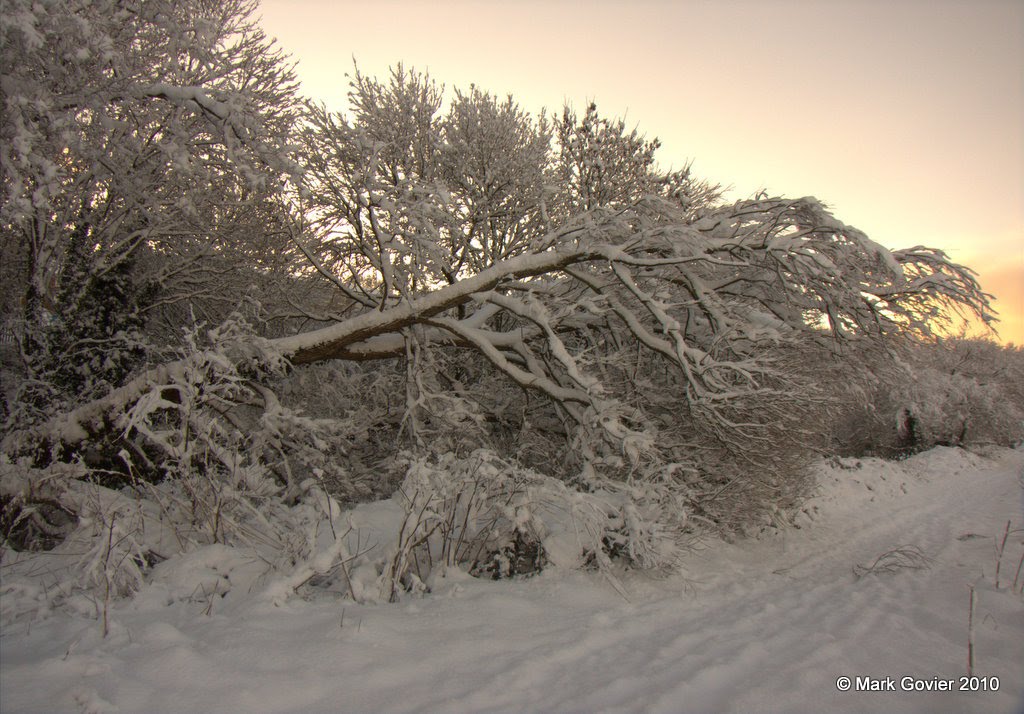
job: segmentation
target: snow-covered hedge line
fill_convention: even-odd
[[[840,387],[833,447],[843,454],[899,456],[925,450],[937,445],[953,446],[1014,445],[1024,441],[1024,348],[1001,346],[989,340],[956,338],[914,345],[900,353],[897,359],[874,359],[869,372],[850,375],[836,382]]]

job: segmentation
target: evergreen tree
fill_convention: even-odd
[[[73,399],[95,397],[122,382],[145,355],[140,309],[144,294],[135,286],[133,278],[133,253],[114,258],[112,266],[97,265],[97,252],[90,225],[82,220],[72,230],[67,244],[65,266],[54,310],[43,333],[40,370],[61,394]]]

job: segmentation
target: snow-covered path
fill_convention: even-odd
[[[363,606],[346,601],[292,601],[279,608],[251,599],[214,607],[208,616],[197,602],[158,607],[146,598],[116,611],[114,634],[103,642],[95,622],[59,614],[39,624],[8,626],[0,639],[0,708],[4,711],[334,711],[357,712],[454,711],[661,711],[1020,711],[1024,705],[1024,596],[1010,590],[1024,544],[1019,530],[1008,540],[996,589],[994,538],[1010,520],[1013,528],[1024,528],[1023,452],[1001,451],[991,460],[940,448],[900,464],[849,460],[822,470],[823,487],[813,517],[800,520],[800,526],[757,541],[709,544],[691,559],[686,576],[657,580],[631,572],[622,577],[628,601],[594,573],[550,572],[527,582],[484,582],[458,575],[437,586],[433,595],[395,605]],[[976,586],[975,675],[1000,678],[998,692],[903,692],[900,679],[908,675],[923,684],[958,679],[966,673],[969,585]],[[914,546],[931,559],[930,568],[856,577],[852,569],[904,544]],[[839,692],[835,682],[840,676],[893,678],[896,692]]]

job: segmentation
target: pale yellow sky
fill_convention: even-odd
[[[930,245],[978,271],[983,287],[996,296],[1001,340],[1024,344],[1024,3],[1020,0],[722,0],[711,1],[513,0],[261,0],[265,28],[296,60],[305,93],[343,111],[353,56],[364,73],[382,77],[398,62],[429,72],[448,87],[475,84],[498,95],[511,93],[526,110],[559,110],[566,100],[579,107],[593,98],[606,116],[622,115],[648,135],[662,139],[661,165],[678,167],[693,159],[696,174],[732,186],[735,199],[765,188],[772,195],[815,195],[832,207],[837,217],[890,248]]]

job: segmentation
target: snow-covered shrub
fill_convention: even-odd
[[[433,569],[462,566],[471,571],[486,568],[492,558],[516,542],[524,542],[537,548],[537,557],[528,570],[540,569],[544,556],[540,544],[546,532],[543,523],[532,510],[537,504],[532,501],[531,485],[534,490],[545,480],[541,475],[514,468],[491,452],[479,451],[462,459],[449,452],[435,459],[421,458],[412,460],[399,493],[406,514],[394,550],[381,577],[381,595],[395,601],[401,589],[422,590]],[[511,563],[506,563],[500,575],[514,575]]]
[[[399,496],[405,516],[380,578],[381,598],[394,601],[402,591],[421,591],[438,568],[460,567],[475,575],[496,578],[531,574],[549,566],[577,568],[592,564],[608,573],[614,559],[621,559],[626,566],[655,569],[677,565],[686,545],[687,504],[669,475],[660,482],[604,482],[587,492],[570,487],[563,481],[514,464],[487,450],[479,450],[464,458],[451,454],[411,459]]]
[[[81,464],[54,464],[46,469],[34,469],[27,457],[13,463],[4,455],[0,455],[0,537],[3,548],[21,551],[32,550],[49,550],[63,541],[75,526],[78,517],[72,506],[65,503],[63,497],[67,484],[84,477],[88,472]]]
[[[142,482],[115,491],[84,480],[88,469],[58,463],[39,470],[22,464],[1,463],[0,474],[3,495],[22,499],[21,515],[29,520],[40,499],[60,504],[61,510],[76,517],[68,521],[58,542],[43,554],[13,549],[6,539],[0,547],[0,564],[4,569],[0,618],[4,623],[24,618],[39,618],[58,606],[94,616],[108,629],[108,611],[114,600],[137,593],[156,581],[164,582],[173,571],[164,598],[193,599],[199,595],[223,597],[237,587],[246,593],[262,588],[272,600],[283,599],[318,572],[333,569],[347,556],[340,506],[312,478],[294,490],[294,502],[237,494],[234,503],[226,505],[217,529],[210,521],[217,514],[196,512],[197,485],[170,478],[158,484]]]
[[[989,340],[950,338],[911,346],[892,357],[877,354],[870,362],[870,372],[850,373],[839,391],[843,396],[838,407],[834,439],[839,452],[851,454],[904,455],[939,445],[960,446],[992,444],[1011,446],[1024,439],[1024,354],[1020,348],[1001,346]]]
[[[151,385],[126,413],[119,426],[127,438],[134,437],[148,447],[145,467],[180,486],[197,522],[206,523],[215,542],[225,537],[235,518],[251,509],[253,502],[295,501],[309,479],[330,483],[334,494],[344,497],[353,496],[338,456],[347,438],[345,422],[311,417],[283,405],[269,385],[284,377],[290,367],[268,340],[255,336],[249,323],[238,314],[202,337],[198,325],[187,331],[186,346],[176,363],[178,369],[167,379]],[[125,459],[134,464],[138,450]]]
[[[311,418],[282,405],[268,385],[285,377],[288,365],[268,342],[256,336],[243,316],[238,315],[211,331],[194,324],[185,332],[184,347],[171,368],[149,371],[116,421],[80,422],[70,418],[54,424],[48,434],[52,447],[43,455],[35,444],[10,441],[0,469],[4,561],[29,562],[35,555],[15,551],[49,550],[47,557],[67,563],[50,588],[50,603],[85,593],[103,614],[111,600],[139,590],[148,566],[212,544],[227,544],[265,564],[270,575],[290,572],[303,563],[315,568],[342,555],[325,555],[320,529],[332,530],[341,509],[324,488],[330,482],[333,493],[350,496],[358,489],[346,487],[344,468],[336,457],[346,438],[344,422]],[[95,466],[86,455],[60,446],[80,430],[88,430],[117,450],[115,463]]]

